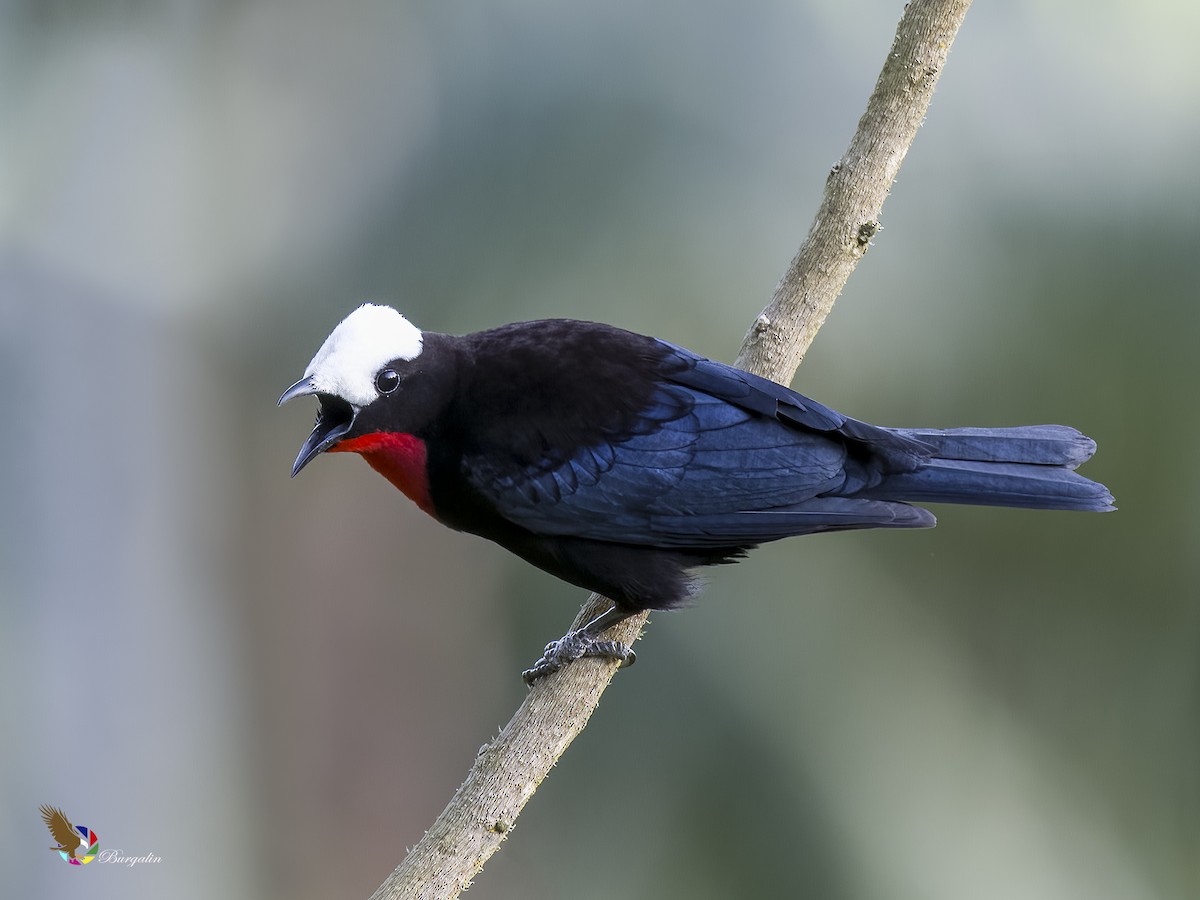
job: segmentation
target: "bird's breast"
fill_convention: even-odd
[[[355,452],[360,454],[370,466],[382,475],[427,513],[435,516],[430,491],[427,464],[427,452],[425,442],[412,434],[388,432],[375,432],[346,440],[330,448],[330,452]]]

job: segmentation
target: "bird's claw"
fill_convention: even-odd
[[[562,637],[547,644],[542,657],[529,668],[522,672],[522,678],[528,686],[532,686],[534,682],[555,672],[578,659],[586,657],[598,657],[617,660],[622,668],[633,665],[636,660],[636,653],[627,645],[617,641],[600,639],[588,631],[582,629],[569,632]]]

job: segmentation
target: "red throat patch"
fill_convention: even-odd
[[[369,465],[386,478],[428,514],[435,515],[430,495],[426,464],[426,448],[423,441],[411,434],[403,433],[375,432],[343,441],[330,448],[328,452],[356,452],[363,456]]]

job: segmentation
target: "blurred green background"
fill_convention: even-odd
[[[0,443],[0,716],[0,849],[6,898],[366,898],[422,833],[525,691],[517,672],[568,624],[583,595],[476,539],[440,528],[354,458],[333,456],[287,478],[313,410],[273,405],[336,322],[364,299],[395,304],[424,329],[460,332],[550,314],[607,320],[729,361],[807,230],[828,169],[844,150],[891,40],[901,2],[550,2],[546,0],[0,3],[0,375],[6,406]],[[973,8],[867,255],[800,371],[797,387],[855,417],[894,425],[1076,424],[1101,445],[1085,473],[1110,485],[1122,511],[1106,516],[940,507],[936,531],[819,536],[766,547],[745,564],[716,571],[694,609],[654,616],[635,669],[623,674],[469,894],[494,899],[804,896],[889,900],[1200,897],[1200,488],[1196,388],[1200,351],[1199,6],[1015,0]],[[160,865],[67,867],[52,853],[36,808],[55,803],[112,849],[161,856]]]

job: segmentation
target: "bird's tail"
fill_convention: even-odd
[[[931,457],[914,471],[893,473],[864,495],[893,500],[1087,511],[1107,511],[1115,509],[1113,498],[1107,488],[1076,473],[1074,469],[1092,456],[1096,448],[1095,442],[1071,427],[1056,425],[1003,428],[917,429],[887,429],[901,437],[914,439],[934,448]]]

